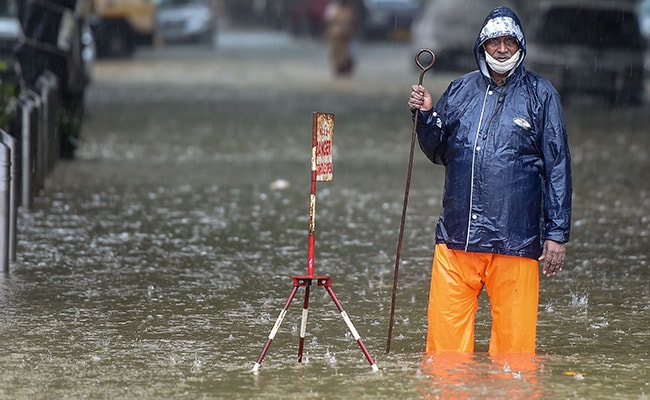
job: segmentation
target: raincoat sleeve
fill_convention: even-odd
[[[419,114],[416,130],[420,147],[429,160],[436,164],[446,164],[447,136],[445,133],[441,114],[438,110],[446,103],[447,95],[447,90],[442,96],[435,107],[431,110],[425,111],[417,111]]]
[[[544,203],[543,238],[565,244],[569,239],[571,216],[572,184],[571,163],[566,130],[559,97],[555,91],[547,98],[544,128],[541,145],[544,168]]]

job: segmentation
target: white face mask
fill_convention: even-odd
[[[508,72],[518,65],[520,59],[521,49],[520,49],[510,58],[508,60],[501,62],[492,57],[486,50],[485,53],[486,62],[491,69],[498,74],[504,74]]]

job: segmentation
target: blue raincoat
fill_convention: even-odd
[[[418,141],[423,152],[432,162],[446,167],[442,212],[436,228],[436,243],[444,243],[451,249],[538,258],[542,252],[543,241],[547,239],[562,243],[569,241],[572,190],[570,158],[565,125],[559,95],[550,82],[525,68],[526,43],[520,21],[513,11],[505,7],[498,7],[488,15],[473,48],[479,69],[453,80],[432,110],[419,112],[417,129]],[[510,73],[503,86],[497,86],[489,76],[482,45],[485,40],[501,36],[513,36],[518,40],[521,50],[520,62]]]

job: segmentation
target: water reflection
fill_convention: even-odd
[[[530,354],[489,355],[483,354],[443,353],[426,355],[422,365],[422,370],[426,377],[423,381],[422,397],[426,399],[469,399],[478,397],[489,398],[520,398],[535,399],[544,398],[543,385],[539,384],[539,371],[543,368],[543,364]]]

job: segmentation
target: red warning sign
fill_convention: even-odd
[[[333,145],[334,115],[325,113],[314,113],[314,137],[313,143],[314,147],[312,157],[312,167],[316,172],[316,181],[331,181],[333,174]]]

